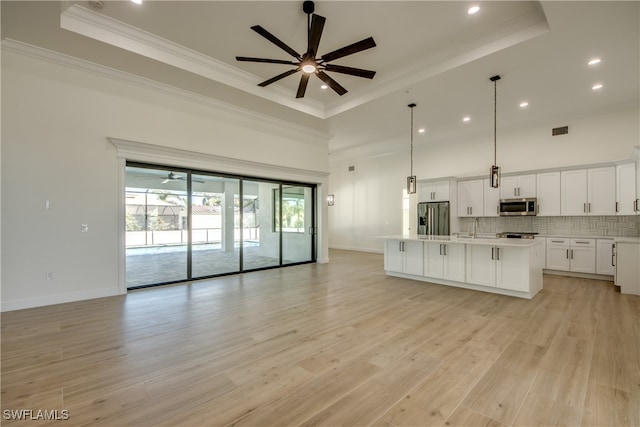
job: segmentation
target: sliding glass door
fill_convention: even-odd
[[[240,179],[206,175],[202,174],[192,174],[191,179],[191,252],[192,278],[206,277],[240,271],[240,251],[238,227],[239,223],[240,199]]]
[[[125,175],[126,195],[126,287],[133,288],[184,281],[305,262],[315,261],[315,186],[264,179],[247,178],[179,168],[173,168],[128,162]]]
[[[282,250],[283,264],[287,264],[305,262],[311,261],[314,257],[315,221],[313,208],[314,204],[314,195],[313,188],[309,186],[299,186],[282,185],[282,192],[281,203],[282,209]]]
[[[187,186],[186,173],[171,169],[157,169],[128,167],[126,174],[125,216],[126,230],[125,236],[126,246],[126,287],[144,286],[152,283],[188,280],[188,241]]]

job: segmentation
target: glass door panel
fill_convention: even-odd
[[[126,244],[126,284],[127,288],[184,280],[188,280],[187,259],[188,238],[187,197],[187,173],[176,170],[127,167],[125,175],[126,192],[125,196],[126,222],[125,240]]]
[[[280,266],[280,233],[276,226],[279,216],[279,206],[276,198],[280,185],[276,183],[243,180],[242,227],[243,257],[242,270],[250,270],[276,266]]]
[[[282,254],[283,264],[287,264],[312,261],[313,257],[314,231],[313,198],[313,188],[306,186],[298,186],[282,185]]]
[[[204,277],[240,271],[240,251],[238,227],[240,183],[240,179],[198,174],[193,174],[192,179],[191,232],[192,252],[192,278]]]

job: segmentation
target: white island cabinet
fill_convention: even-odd
[[[445,236],[383,236],[385,243],[385,270],[388,275],[435,283],[531,299],[542,289],[543,244],[540,240],[464,238]],[[423,257],[418,264],[418,253]]]

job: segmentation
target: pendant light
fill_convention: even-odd
[[[499,187],[500,175],[501,174],[499,165],[497,167],[497,146],[496,142],[497,124],[497,82],[501,77],[497,75],[490,78],[490,79],[494,84],[494,162],[490,169],[490,178],[489,176],[490,187],[497,188]]]
[[[416,193],[417,189],[417,182],[416,177],[413,173],[413,126],[414,122],[413,117],[413,109],[416,105],[415,102],[407,105],[409,106],[411,113],[410,136],[410,174],[407,178],[407,193],[412,194]]]

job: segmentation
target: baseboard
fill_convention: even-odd
[[[383,250],[375,248],[371,248],[353,247],[349,246],[333,245],[328,248],[331,249],[344,250],[355,251],[373,253],[383,254],[384,252]]]
[[[543,269],[543,274],[555,275],[573,277],[591,279],[609,281],[614,282],[614,276],[610,275],[592,274],[567,271],[551,270]]]
[[[5,312],[52,305],[85,300],[114,296],[119,295],[118,288],[109,288],[107,289],[100,289],[88,291],[38,297],[34,298],[12,300],[6,301],[2,300],[0,311]]]

